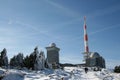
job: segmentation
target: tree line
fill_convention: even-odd
[[[26,68],[34,70],[40,70],[45,68],[46,67],[47,69],[48,65],[47,67],[47,62],[45,58],[44,52],[42,51],[39,52],[38,47],[35,47],[34,51],[29,55],[28,54],[25,58],[23,54],[24,53],[18,53],[18,54],[13,56],[10,60],[10,62],[8,62],[7,51],[5,48],[0,52],[0,67],[4,67],[17,68],[19,69],[20,67],[20,69],[25,67]]]
[[[6,68],[10,67],[11,68],[15,68],[20,69],[26,67],[24,68],[35,70],[41,70],[45,68],[49,68],[49,64],[48,63],[46,58],[45,60],[45,56],[43,51],[40,51],[39,53],[38,47],[35,47],[33,52],[31,54],[24,57],[23,53],[18,53],[18,54],[13,56],[10,60],[10,62],[8,61],[7,52],[6,48],[3,49],[0,53],[0,67],[5,67]],[[119,73],[120,73],[120,66],[115,66],[114,71],[114,72]]]

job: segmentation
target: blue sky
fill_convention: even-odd
[[[116,65],[120,65],[120,36],[119,38],[120,30],[120,1],[118,0],[66,0],[0,0],[0,50],[2,51],[3,48],[6,48],[8,53],[7,54],[9,58],[10,58],[17,54],[20,52],[24,53],[25,56],[30,54],[34,49],[37,45],[39,48],[39,50],[43,50],[46,55],[46,51],[45,47],[49,46],[50,43],[54,42],[61,49],[60,52],[60,62],[63,63],[82,63],[83,57],[82,52],[84,52],[83,31],[83,27],[84,21],[83,17],[86,16],[87,18],[87,29],[89,40],[89,48],[91,52],[96,52],[100,53],[100,55],[104,57],[106,61],[107,67],[113,67]]]

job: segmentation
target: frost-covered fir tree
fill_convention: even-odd
[[[11,67],[15,67],[16,65],[16,56],[13,56],[10,60],[10,65]]]
[[[26,68],[34,70],[35,69],[34,66],[37,55],[38,53],[39,55],[38,47],[35,47],[34,51],[29,55],[26,56],[23,61],[24,65],[25,68],[26,66]]]
[[[40,58],[42,66],[41,68],[44,69],[45,65],[45,56],[43,51],[41,51],[40,54]]]
[[[29,69],[36,70],[40,70],[44,69],[45,65],[44,67],[45,63],[45,56],[43,51],[42,51],[39,53],[38,47],[35,47],[34,51],[29,55],[31,56],[26,56],[23,61],[24,63],[24,67],[27,67]]]
[[[30,64],[31,64],[28,54],[23,60],[24,67],[28,68],[29,70],[30,68]]]
[[[16,67],[20,67],[18,68],[23,67],[23,54],[22,53],[18,53],[17,55],[12,58],[11,57],[10,64],[11,66]]]
[[[33,69],[34,69],[35,59],[36,61],[37,54],[39,54],[38,48],[37,46],[34,50],[34,52],[30,54],[29,58],[31,65],[30,63],[30,68]]]
[[[40,70],[44,69],[45,63],[45,56],[43,51],[42,50],[39,54],[38,53],[35,61],[34,68],[36,70]]]
[[[4,48],[2,52],[0,54],[1,54],[0,58],[1,62],[1,66],[6,66],[7,68],[8,64],[8,59],[7,54],[7,50]]]
[[[23,67],[23,54],[22,53],[18,53],[17,57],[16,58],[18,66]]]

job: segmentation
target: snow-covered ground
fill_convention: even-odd
[[[88,73],[85,73],[84,69],[83,68],[71,67],[65,67],[64,70],[59,69],[53,70],[47,69],[40,71],[33,71],[23,70],[7,69],[8,70],[2,69],[0,67],[0,78],[2,78],[2,80],[120,80],[120,74],[114,73],[109,70],[105,69],[104,69],[101,71],[96,71],[96,72],[89,69]]]

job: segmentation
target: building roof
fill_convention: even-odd
[[[99,53],[95,52],[93,52],[90,54],[90,58],[95,58],[100,57]]]
[[[52,47],[56,47],[56,44],[54,43],[52,43],[48,46]]]

